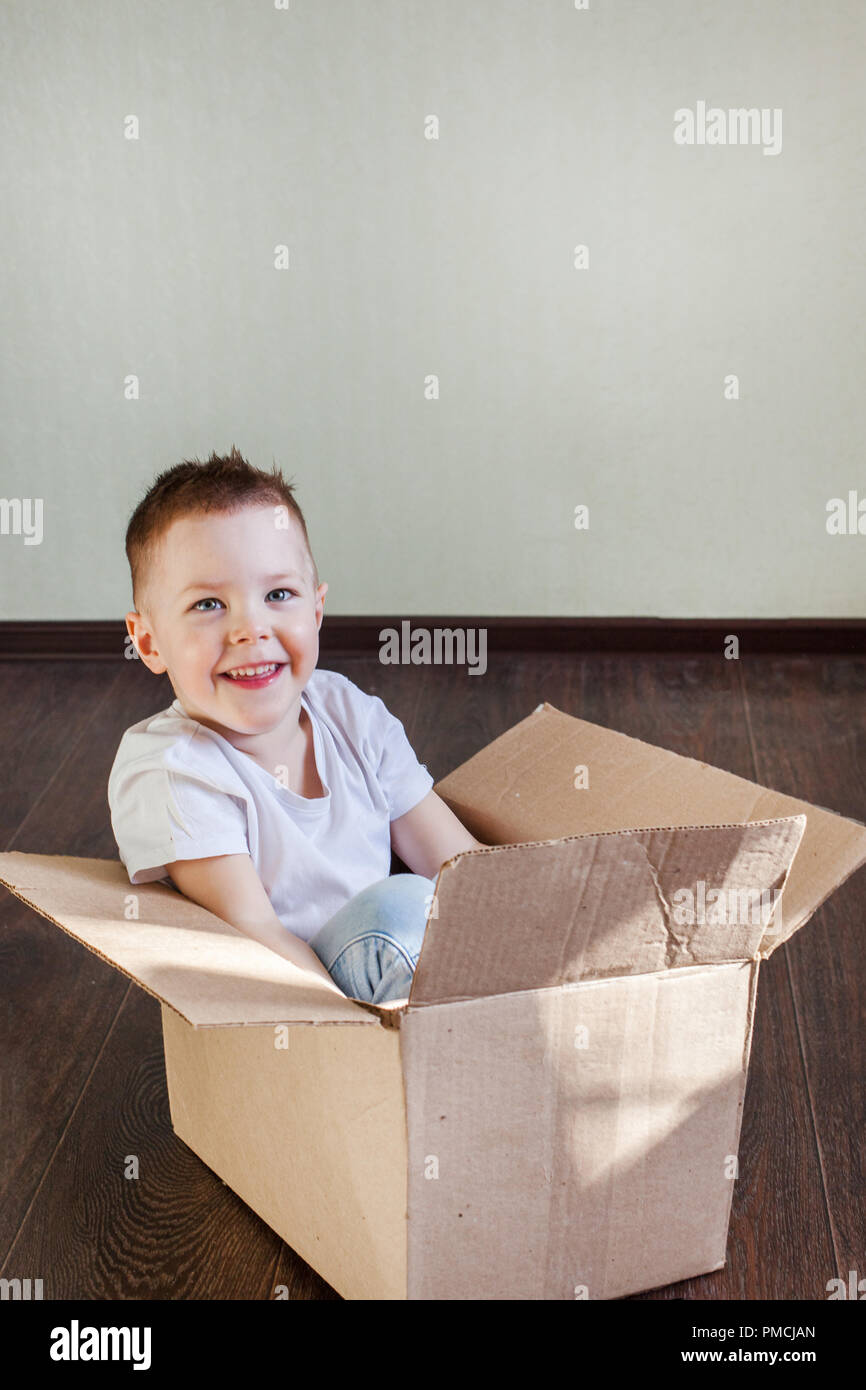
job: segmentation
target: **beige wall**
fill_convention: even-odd
[[[232,443],[265,468],[275,458],[296,481],[332,613],[732,616],[865,615],[866,536],[827,534],[827,501],[866,488],[864,181],[866,6],[859,1],[646,0],[575,7],[572,0],[290,0],[288,11],[248,0],[154,2],[10,0],[2,6],[2,201],[0,209],[2,496],[42,499],[42,541],[0,534],[0,618],[120,618],[131,602],[122,538],[130,511],[157,470]],[[782,146],[675,144],[674,111],[699,105],[781,111]],[[589,505],[589,530],[574,529],[576,505]],[[127,375],[139,377],[140,399],[124,398]],[[289,246],[289,269],[273,267],[278,244]],[[139,118],[140,139],[123,138],[127,116]],[[739,399],[724,398],[727,374],[739,377]],[[576,245],[589,247],[589,268],[574,268]],[[425,399],[425,378],[439,377],[439,400]],[[428,117],[439,118],[439,140],[424,138]]]

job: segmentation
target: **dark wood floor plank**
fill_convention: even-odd
[[[41,1277],[21,1264],[22,1250],[13,1251],[14,1267],[10,1264],[10,1252],[41,1183],[50,1182],[50,1169],[69,1120],[85,1089],[100,1051],[126,998],[131,982],[3,889],[0,905],[0,971],[3,981],[0,1009],[0,1033],[2,1092],[0,1099],[0,1276]]]
[[[582,677],[581,666],[574,656],[560,653],[518,656],[512,652],[488,653],[488,671],[482,676],[470,676],[467,671],[447,666],[425,668],[358,664],[350,677],[370,693],[379,695],[402,720],[415,752],[437,781],[529,714],[546,699],[555,704],[576,699]]]
[[[99,662],[84,664],[56,661],[43,663],[21,662],[0,662],[0,725],[4,754],[0,768],[0,842],[4,849],[21,848],[14,839],[23,824],[44,797],[50,798],[53,781],[106,701],[110,703],[118,669]]]
[[[0,1272],[28,1207],[46,1171],[107,1034],[127,993],[128,981],[0,887],[0,972],[4,985],[0,1002],[0,1046],[3,1058],[2,1121],[8,1140],[0,1146]],[[123,699],[122,691],[129,683],[120,664],[55,662],[6,663],[0,669],[8,693],[27,688],[29,705],[15,698],[0,707],[0,734],[6,748],[16,744],[21,754],[4,772],[4,799],[20,818],[6,838],[3,848],[29,852],[116,856],[99,785],[99,762],[93,748],[100,743],[100,729],[118,728],[138,706]]]
[[[35,1197],[13,1254],[15,1272],[26,1269],[43,1278],[45,1299],[262,1299],[268,1296],[280,1240],[172,1131],[168,1106],[159,1003],[131,984],[127,1006],[119,1013],[56,1152],[49,1174]],[[131,1158],[138,1162],[138,1178],[127,1177]]]
[[[831,1260],[810,1267],[806,1297],[825,1298],[827,1281],[856,1270],[860,1279],[866,1272],[866,1010],[866,869],[846,882],[782,950],[772,956],[770,967],[784,964],[790,975],[798,1027],[798,1045],[802,1053],[815,1125],[815,1141],[826,1192],[834,1246]],[[780,789],[858,820],[866,820],[866,662],[863,658],[765,659],[744,664],[745,691],[760,780],[773,779]]]

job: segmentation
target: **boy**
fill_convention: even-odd
[[[439,866],[458,852],[482,847],[432,789],[433,777],[417,760],[399,720],[342,674],[316,669],[326,584],[319,581],[302,513],[279,469],[267,473],[250,466],[234,447],[228,456],[185,462],[159,475],[132,515],[125,538],[135,604],[125,623],[141,659],[153,673],[167,672],[176,698],[169,708],[130,727],[121,740],[108,782],[112,829],[132,884],[162,879],[237,928],[352,997],[379,1003],[407,998]],[[412,873],[389,876],[392,846]]]

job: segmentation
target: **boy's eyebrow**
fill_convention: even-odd
[[[180,596],[198,589],[219,589],[228,585],[228,581],[201,581],[189,585],[181,591]],[[268,576],[263,577],[262,582],[272,584],[278,580],[290,578],[304,580],[304,576],[294,569],[287,569]]]

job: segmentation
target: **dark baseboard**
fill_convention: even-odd
[[[418,629],[463,631],[486,628],[488,660],[498,652],[581,653],[585,652],[714,653],[722,652],[729,635],[739,638],[739,656],[763,654],[866,654],[866,619],[726,619],[481,617],[334,617],[326,614],[320,634],[320,662],[329,655],[377,655],[381,630],[389,628],[413,633]],[[0,621],[0,660],[115,660],[123,656],[128,644],[125,623],[121,621]]]

